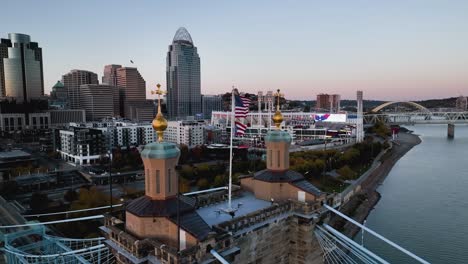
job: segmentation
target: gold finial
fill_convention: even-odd
[[[277,129],[280,129],[281,124],[283,120],[283,117],[280,111],[280,97],[282,97],[285,95],[280,93],[280,89],[278,89],[276,93],[273,95],[277,97],[277,108],[275,113],[272,119],[273,119],[273,123],[274,122]]]
[[[161,109],[161,95],[165,94],[168,92],[160,90],[161,84],[156,84],[157,88],[155,91],[151,91],[151,94],[157,94],[158,96],[158,111],[156,117],[153,119],[152,124],[153,128],[156,132],[158,136],[158,142],[162,142],[163,140],[163,134],[167,127],[167,121],[162,114]]]

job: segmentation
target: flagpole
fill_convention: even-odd
[[[229,172],[229,176],[228,197],[228,210],[232,209],[231,203],[232,189],[232,172],[233,152],[233,142],[235,121],[235,103],[234,86],[231,93],[231,124],[230,151],[230,157]]]

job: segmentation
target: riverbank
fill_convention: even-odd
[[[421,143],[419,136],[408,133],[400,133],[391,150],[386,153],[381,159],[381,165],[373,171],[365,181],[361,185],[361,191],[353,196],[350,200],[340,208],[340,211],[361,223],[365,220],[371,211],[378,202],[380,198],[380,194],[376,190],[380,184],[384,181],[386,177],[398,160],[402,157],[415,146]],[[341,217],[335,216],[330,219],[330,225],[339,230],[349,237],[353,237],[361,230],[358,227],[344,220]]]

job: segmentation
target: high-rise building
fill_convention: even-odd
[[[80,104],[81,100],[80,97],[81,93],[80,90],[80,86],[84,84],[98,84],[98,78],[97,74],[89,71],[81,70],[77,70],[75,69],[66,74],[62,76],[62,82],[66,88],[68,93],[69,107],[72,109],[80,109]]]
[[[462,111],[467,111],[468,107],[468,98],[465,96],[459,96],[456,100],[456,109]]]
[[[116,83],[120,90],[121,106],[120,111],[122,116],[127,117],[131,116],[129,105],[137,103],[145,102],[146,98],[146,83],[145,81],[136,68],[130,67],[120,67],[115,70],[116,76]]]
[[[86,119],[89,121],[93,121],[100,120],[107,117],[114,117],[114,99],[113,101],[115,91],[114,87],[109,85],[86,84],[80,86],[81,95],[80,96],[80,103],[81,107],[86,111]]]
[[[213,111],[219,111],[223,110],[223,104],[222,97],[219,95],[202,95],[202,110],[204,119],[210,119]]]
[[[15,98],[17,102],[26,102],[31,100],[29,99],[39,98],[44,95],[44,84],[43,71],[42,50],[36,42],[31,42],[29,35],[14,33],[8,33],[8,39],[1,39],[0,44],[0,96],[3,96]]]
[[[116,70],[117,77],[116,82],[117,86],[122,88],[124,92],[125,96],[125,101],[141,101],[146,100],[146,83],[145,81],[136,68],[130,67],[121,67]]]
[[[332,113],[336,113],[340,111],[340,95],[336,94],[318,94],[317,96],[316,105],[316,109],[319,110],[328,110]]]
[[[167,87],[168,92],[167,97],[167,108],[170,119],[184,119],[188,116],[193,116],[202,113],[201,100],[201,96],[200,59],[189,32],[185,28],[181,27],[177,31],[167,54],[167,65],[166,69]]]
[[[121,68],[122,66],[120,65],[112,64],[110,65],[106,65],[104,68],[104,73],[102,79],[102,84],[105,84],[113,86],[117,86],[117,69]]]

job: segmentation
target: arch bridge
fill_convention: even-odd
[[[423,112],[430,112],[430,110],[420,104],[410,101],[390,101],[392,102],[387,102],[380,105],[376,107],[371,110],[372,113],[376,113],[383,109],[392,105],[401,104],[406,104],[414,107],[422,111]]]
[[[455,124],[468,124],[468,112],[459,111],[443,112],[434,112],[419,104],[414,102],[387,102],[376,107],[368,113],[364,115],[363,120],[365,124],[373,124],[380,122],[388,124],[399,125],[429,124],[448,124],[448,137],[454,138]],[[391,105],[403,103],[413,106],[420,111],[408,112],[381,112],[379,111]]]

